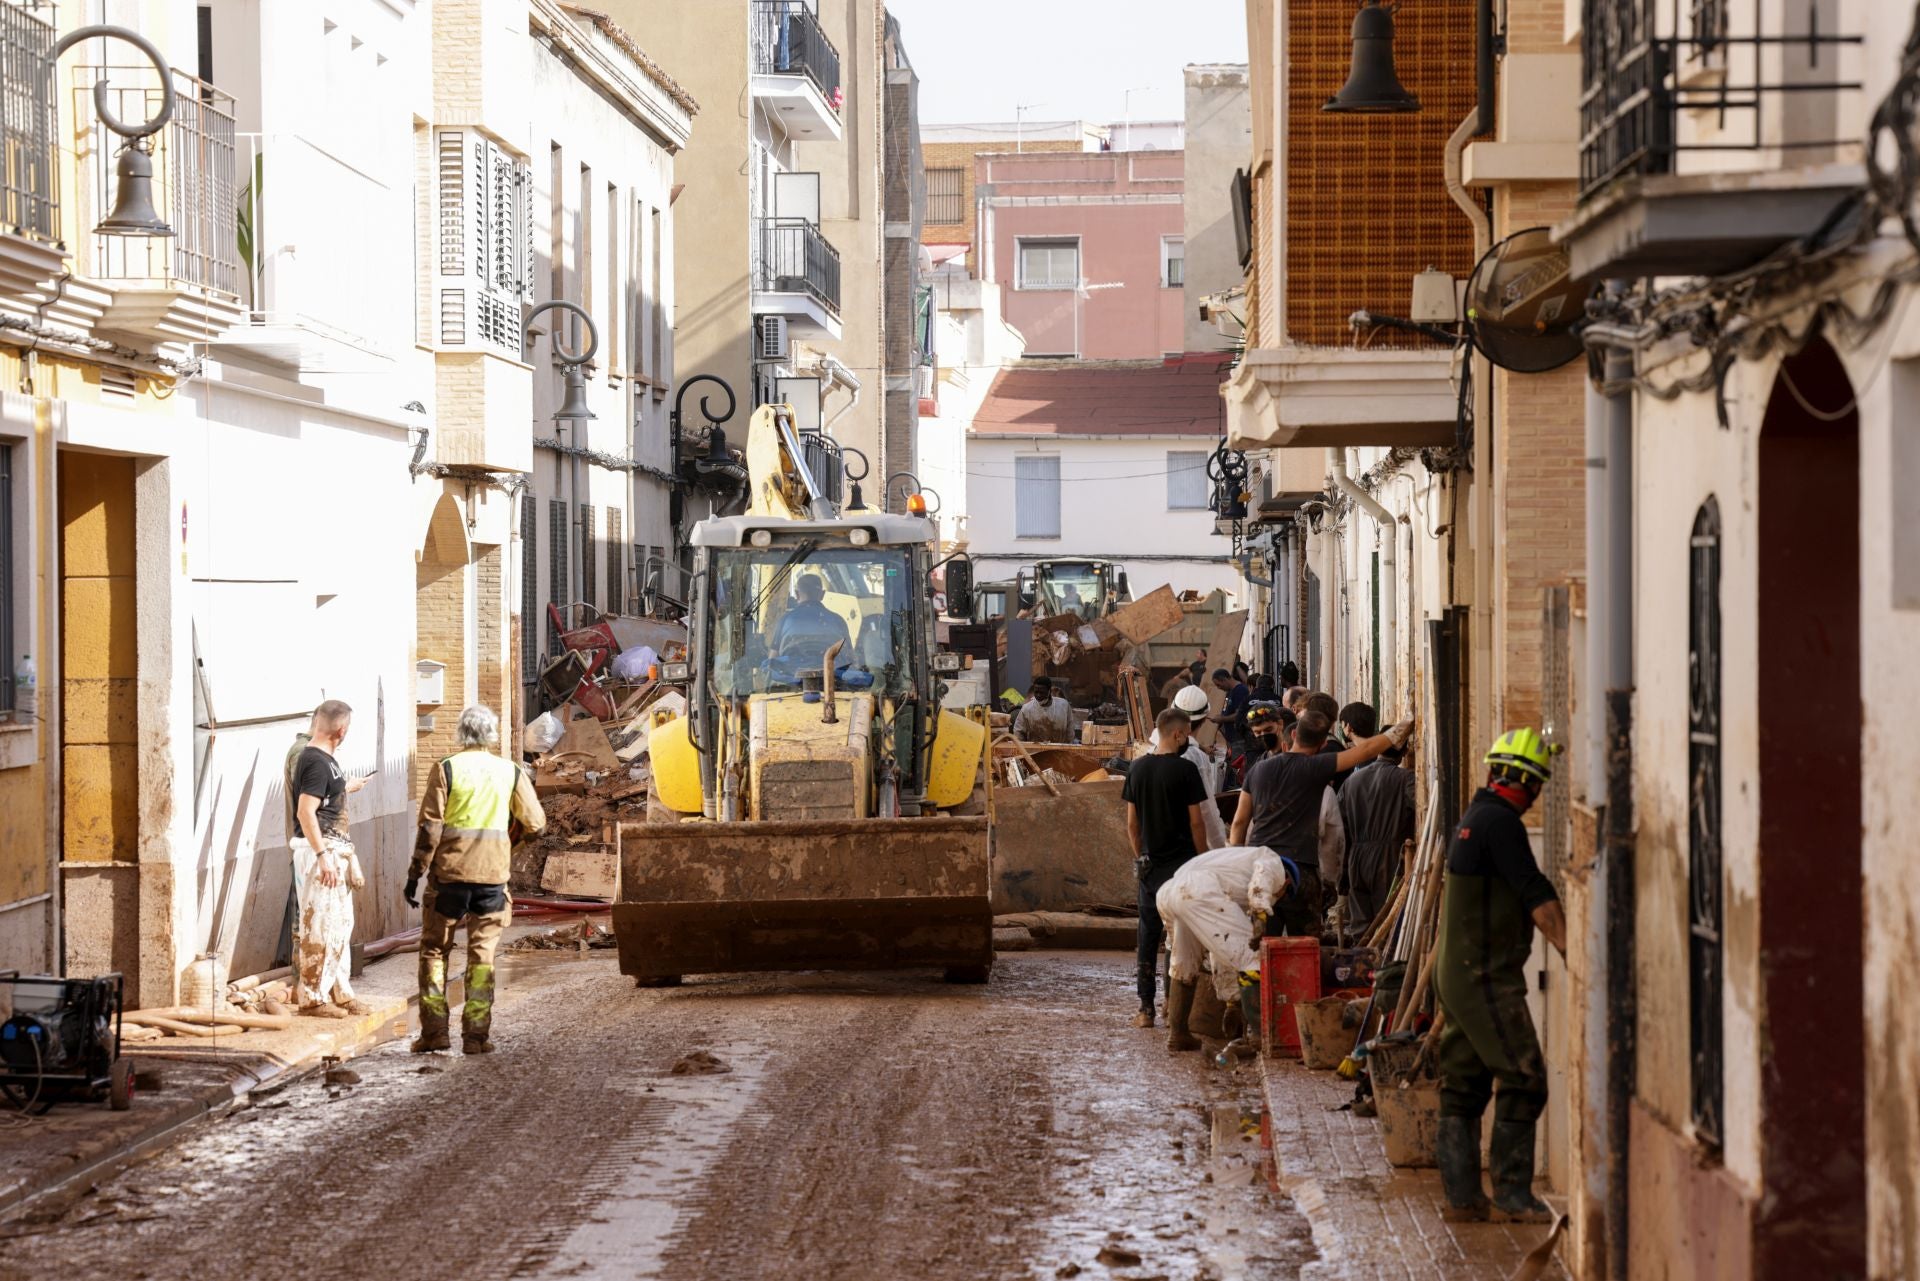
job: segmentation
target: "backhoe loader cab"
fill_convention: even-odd
[[[1022,608],[1032,608],[1036,617],[1051,617],[1071,612],[1088,621],[1108,615],[1131,598],[1125,570],[1109,561],[1080,559],[1051,559],[1038,561],[1032,566],[1021,571],[1018,582]]]
[[[790,427],[773,406],[756,412],[747,449],[754,497],[746,515],[711,518],[695,526],[688,712],[651,729],[649,822],[621,826],[621,882],[614,914],[622,970],[646,984],[701,973],[790,969],[943,967],[953,980],[984,981],[991,963],[990,836],[984,793],[985,726],[941,709],[937,664],[957,659],[934,654],[933,526],[920,517],[861,511],[841,516],[815,494]]]

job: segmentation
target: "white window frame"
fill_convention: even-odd
[[[1184,236],[1160,236],[1160,284],[1166,288],[1181,288],[1184,284]],[[1170,276],[1170,268],[1173,261],[1178,261],[1181,265],[1181,280],[1173,281]],[[1169,252],[1170,247],[1178,246],[1180,251],[1177,257]]]
[[[1017,454],[1014,459],[1013,505],[1015,538],[1043,541],[1057,541],[1062,537],[1063,523],[1063,502],[1060,454]],[[1050,464],[1053,496],[1052,532],[1028,532],[1028,519],[1024,518],[1021,497],[1023,486],[1048,479],[1044,476],[1021,473],[1047,470],[1034,464]]]
[[[1043,236],[1015,237],[1015,287],[1017,291],[1064,291],[1078,289],[1083,268],[1081,237],[1074,236]],[[1028,247],[1064,247],[1069,245],[1073,249],[1074,280],[1067,284],[1034,284],[1028,282],[1025,265],[1025,253]]]
[[[1203,450],[1170,450],[1166,453],[1167,497],[1166,507],[1169,512],[1207,510],[1209,506],[1210,486],[1206,476],[1207,452]],[[1182,479],[1190,473],[1197,477],[1198,501],[1176,501],[1192,495],[1176,495],[1176,484],[1192,485],[1196,483]]]

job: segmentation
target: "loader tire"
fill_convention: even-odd
[[[667,975],[663,976],[639,977],[635,980],[637,988],[669,988],[682,986],[684,976],[678,975]]]
[[[942,978],[946,983],[961,985],[979,985],[988,983],[991,966],[983,965],[963,965],[947,967]]]

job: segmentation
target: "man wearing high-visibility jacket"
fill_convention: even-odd
[[[494,952],[500,936],[513,917],[508,888],[514,825],[527,837],[543,831],[547,820],[526,770],[491,751],[498,738],[498,718],[488,707],[474,704],[462,712],[455,731],[461,751],[439,762],[428,778],[420,810],[416,847],[405,886],[406,902],[421,907],[417,892],[423,875],[426,880],[419,967],[421,1033],[410,1046],[415,1053],[449,1049],[449,1010],[446,993],[447,961],[457,928],[466,925],[468,945],[462,1027],[465,1054],[491,1053],[490,1031],[494,996]]]

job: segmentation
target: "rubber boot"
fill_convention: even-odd
[[[1489,1217],[1489,1201],[1483,1188],[1480,1158],[1480,1118],[1440,1115],[1437,1126],[1436,1157],[1445,1197],[1442,1218],[1450,1222],[1484,1222]]]
[[[463,1008],[463,1051],[468,1055],[490,1053],[494,1048],[490,1038],[490,1030],[494,991],[494,966],[485,964],[470,965],[466,980],[466,998]]]
[[[1201,1047],[1201,1041],[1188,1029],[1195,993],[1195,981],[1174,980],[1169,983],[1167,1002],[1167,1018],[1169,1029],[1168,1048],[1170,1052],[1196,1051]]]
[[[1492,1128],[1489,1156],[1493,1183],[1492,1218],[1497,1222],[1528,1223],[1550,1223],[1554,1216],[1550,1208],[1532,1194],[1535,1148],[1535,1123],[1496,1120]]]
[[[1244,973],[1240,976],[1239,1005],[1243,1027],[1240,1036],[1234,1043],[1237,1056],[1244,1060],[1256,1057],[1263,1051],[1261,985],[1257,973],[1250,976]]]
[[[445,987],[445,960],[422,957],[419,972],[420,985],[419,1008],[420,1033],[409,1046],[413,1054],[449,1050],[449,1013]]]

